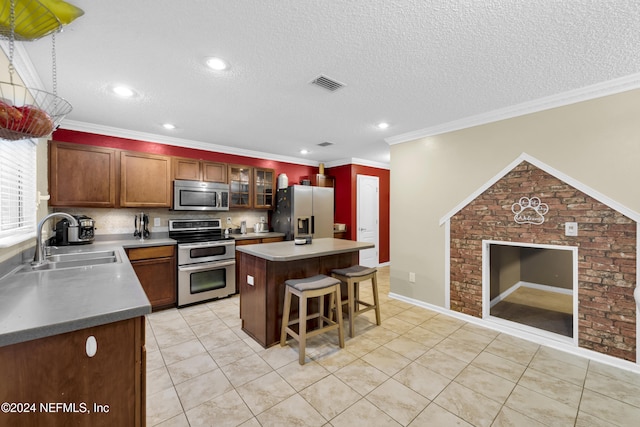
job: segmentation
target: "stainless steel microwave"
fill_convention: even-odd
[[[184,180],[174,180],[174,197],[173,210],[180,210],[205,211],[229,211],[229,184]]]

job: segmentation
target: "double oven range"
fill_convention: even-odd
[[[169,237],[178,241],[178,307],[179,307],[217,298],[225,297],[236,293],[235,260],[235,239],[224,235],[221,220],[213,217],[212,219],[199,219],[169,220]]]

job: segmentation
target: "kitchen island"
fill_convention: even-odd
[[[302,278],[320,274],[330,275],[331,270],[358,264],[360,250],[373,248],[375,244],[338,239],[323,238],[313,240],[311,244],[303,245],[295,245],[293,241],[259,244],[236,247],[236,277],[240,298],[240,316],[242,320],[242,329],[265,348],[273,345],[279,342],[284,298],[284,282],[289,279]]]

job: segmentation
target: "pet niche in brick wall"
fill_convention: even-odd
[[[544,223],[545,219],[544,215],[549,211],[548,205],[544,203],[537,197],[527,198],[529,197],[521,197],[518,202],[514,203],[511,208],[511,209],[514,214],[514,221],[519,224],[532,224],[539,225]]]

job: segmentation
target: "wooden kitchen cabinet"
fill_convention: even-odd
[[[252,208],[253,206],[252,199],[253,201],[253,171],[251,167],[239,165],[228,165],[228,174],[230,189],[230,208]]]
[[[0,402],[11,402],[36,406],[27,406],[28,412],[23,409],[19,412],[0,412],[0,425],[13,427],[50,426],[144,426],[146,422],[145,404],[146,384],[145,317],[137,317],[108,324],[6,346],[0,348]],[[93,358],[87,355],[87,341],[88,337],[95,337],[97,350]]]
[[[209,182],[227,183],[227,165],[223,163],[212,162],[201,160],[186,158],[182,158],[174,157],[173,160],[174,169],[173,178],[180,180],[193,180]]]
[[[270,209],[274,207],[275,171],[272,169],[254,168],[253,174],[254,178],[254,190],[253,207],[257,209]]]
[[[126,249],[126,253],[137,276],[152,306],[152,310],[155,311],[165,308],[175,307],[177,303],[177,278],[175,248],[174,244],[173,245],[159,246],[135,248]]]
[[[108,208],[116,207],[116,195],[119,169],[115,149],[76,144],[51,141],[49,145],[49,193],[51,197],[49,201],[50,206],[103,207]]]
[[[247,239],[236,239],[235,244],[237,246],[248,245],[253,244],[268,243],[279,242],[284,240],[284,237],[280,236],[280,237],[259,238]]]
[[[172,183],[172,168],[171,157],[137,152],[120,151],[120,207],[156,208],[171,207]]]

